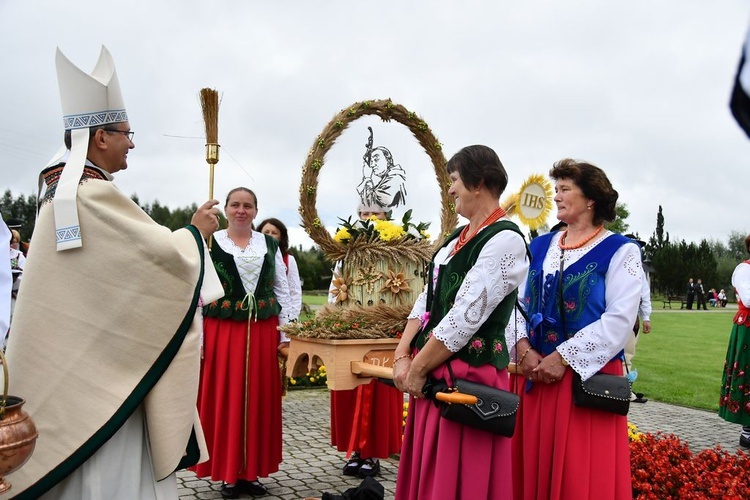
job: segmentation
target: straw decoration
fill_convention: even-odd
[[[204,88],[200,90],[200,101],[205,125],[206,141],[209,144],[218,144],[218,115],[219,103],[218,92],[214,89]]]

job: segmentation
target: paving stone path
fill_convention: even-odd
[[[336,451],[329,445],[329,392],[324,389],[290,391],[283,401],[283,421],[284,429],[283,460],[280,471],[262,480],[269,493],[264,499],[298,500],[307,497],[321,497],[323,492],[340,493],[361,483],[360,479],[343,476],[340,471],[345,461],[344,454]],[[643,432],[662,432],[674,434],[687,441],[694,451],[721,445],[725,450],[732,451],[737,450],[739,431],[739,426],[727,423],[711,412],[680,407],[657,402],[651,401],[644,404],[632,404],[628,419]],[[197,478],[192,472],[180,471],[178,476],[180,499],[221,499],[220,483]],[[396,459],[381,460],[381,474],[378,480],[384,485],[387,499],[393,499],[398,463]]]

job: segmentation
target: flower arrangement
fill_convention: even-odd
[[[352,222],[352,217],[345,219],[340,218],[341,226],[337,231],[333,238],[338,243],[347,244],[364,237],[367,241],[378,240],[386,241],[407,240],[422,240],[431,238],[427,231],[431,223],[420,222],[415,225],[411,220],[412,210],[408,210],[404,215],[400,224],[395,223],[391,220],[381,220],[374,216],[366,220],[356,220]]]
[[[650,433],[640,434],[635,427],[629,424],[630,449],[633,493],[633,498],[646,500],[691,499],[735,499],[750,498],[750,480],[747,475],[750,470],[750,454],[740,452],[733,454],[716,447],[693,454],[687,444],[672,434]]]
[[[325,365],[322,365],[308,372],[304,375],[299,377],[289,377],[289,388],[291,389],[295,388],[314,387],[324,387],[327,383],[327,374]]]

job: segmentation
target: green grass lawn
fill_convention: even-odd
[[[650,334],[640,334],[633,365],[638,372],[638,378],[634,386],[635,391],[642,392],[650,399],[690,407],[717,411],[722,372],[733,316],[736,310],[683,312],[654,309],[651,319],[652,330]]]
[[[328,296],[323,294],[303,294],[302,301],[306,304],[311,306],[315,305],[319,305],[321,306],[327,303]]]

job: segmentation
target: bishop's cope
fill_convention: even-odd
[[[187,227],[173,231],[156,223],[113,184],[113,174],[128,167],[128,154],[135,146],[113,59],[104,46],[92,73],[80,70],[57,49],[56,64],[64,118],[66,145],[41,173],[40,184],[46,186],[27,261],[7,352],[11,391],[27,398],[26,409],[40,431],[35,450],[28,463],[8,476],[13,486],[6,495],[16,498],[80,499],[85,498],[178,498],[175,471],[207,459],[205,445],[195,405],[199,376],[201,319],[199,306],[222,296],[222,290],[203,241],[219,227],[214,199],[201,205]]]

